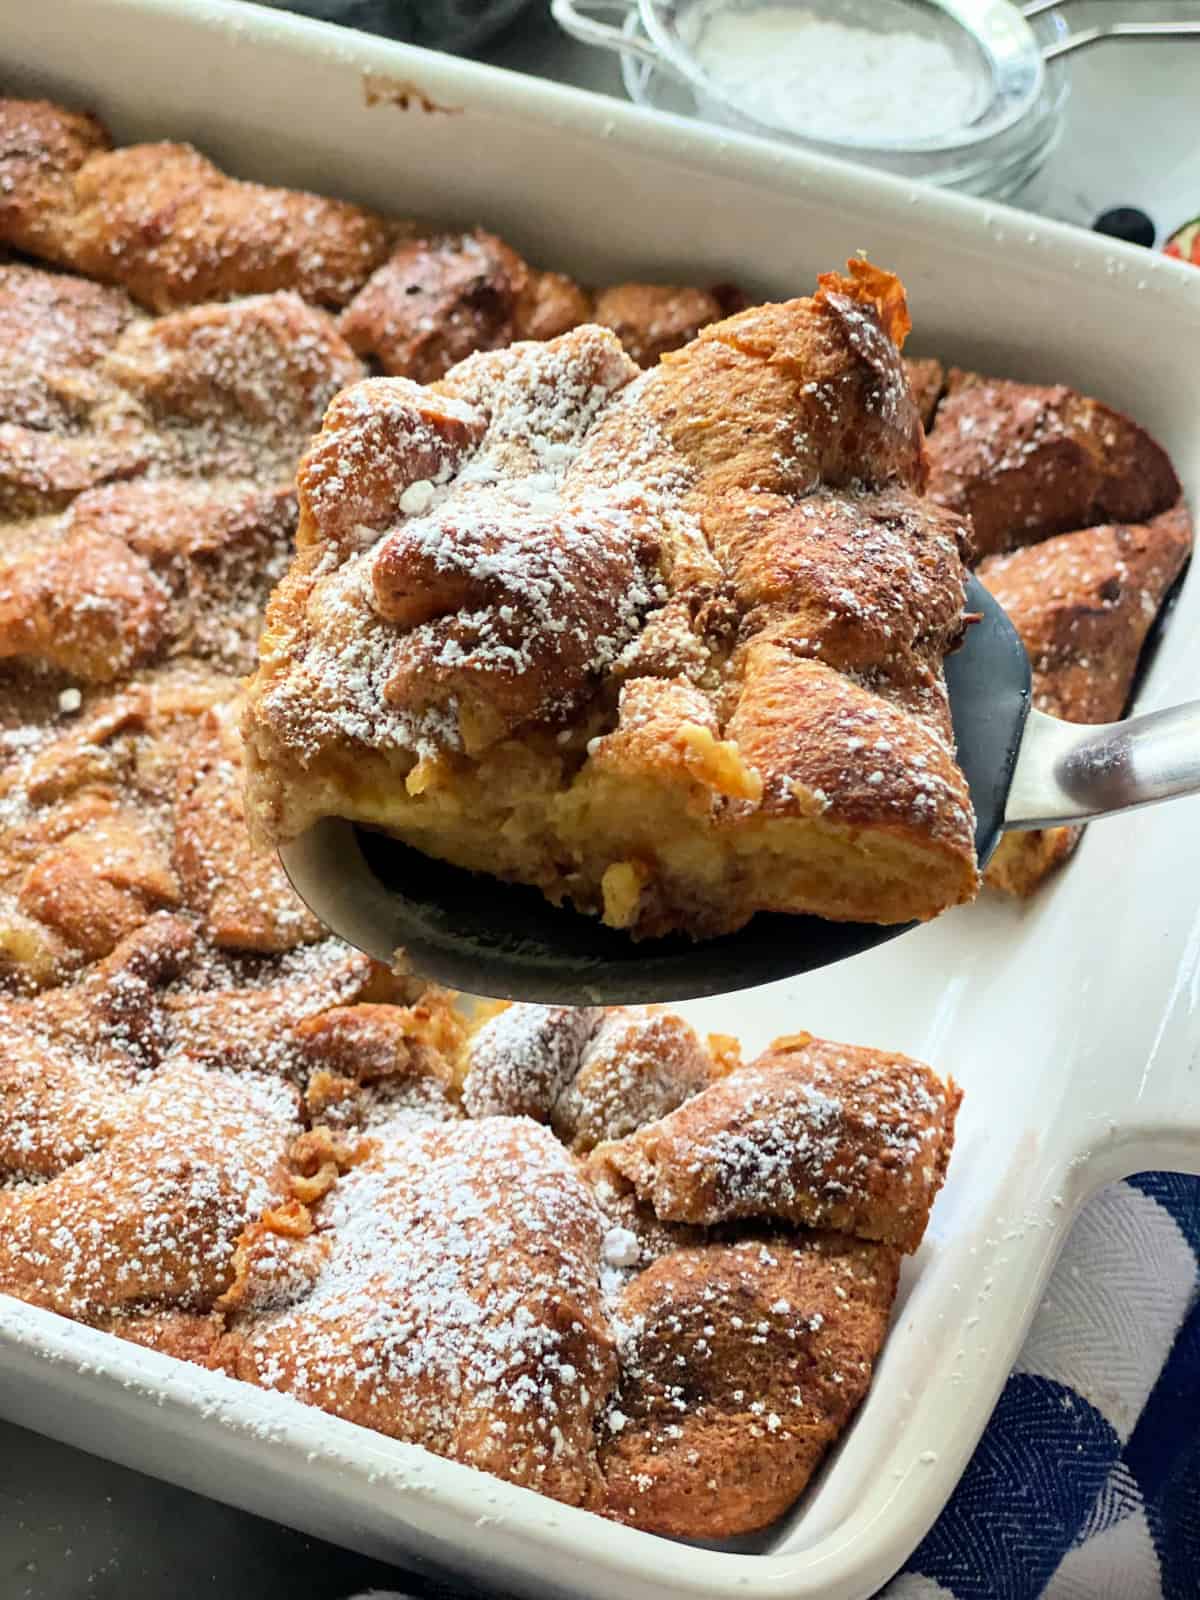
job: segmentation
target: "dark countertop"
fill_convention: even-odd
[[[7,1600],[153,1600],[160,1595],[179,1600],[340,1600],[359,1589],[401,1586],[404,1576],[378,1564],[6,1424],[0,1424],[0,1596]]]

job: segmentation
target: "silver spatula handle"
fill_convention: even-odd
[[[1005,829],[1024,829],[1076,822],[1200,792],[1200,701],[1108,724],[1074,725],[1034,710],[1029,713],[1006,805]]]

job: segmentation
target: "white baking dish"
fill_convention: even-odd
[[[958,1151],[927,1242],[908,1271],[872,1393],[834,1461],[793,1516],[753,1547],[711,1553],[611,1525],[290,1402],[133,1347],[0,1297],[0,1414],[56,1437],[382,1557],[462,1568],[523,1591],[641,1600],[671,1596],[864,1597],[895,1571],[938,1513],[979,1436],[1072,1218],[1085,1197],[1106,1181],[1156,1164],[1200,1171],[1200,895],[1200,801],[1096,825],[1071,867],[1028,908],[984,902],[829,972],[685,1009],[698,1022],[740,1034],[751,1048],[796,1027],[913,1053],[956,1075],[967,1088]],[[97,109],[122,137],[189,137],[237,174],[325,189],[396,211],[489,224],[538,261],[596,279],[629,275],[740,280],[758,294],[794,295],[861,246],[906,279],[921,347],[1010,375],[1069,380],[1132,411],[1168,445],[1195,505],[1200,502],[1200,272],[1001,208],[909,188],[858,170],[528,80],[236,4],[156,0],[0,0],[0,82],[7,92],[39,92]],[[1190,697],[1200,679],[1200,579],[1189,582],[1140,699],[1143,709]],[[408,88],[407,110],[379,92],[366,73]]]

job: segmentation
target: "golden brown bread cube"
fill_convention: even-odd
[[[153,448],[138,429],[120,426],[105,432],[85,431],[68,436],[0,421],[0,519],[32,518],[64,508],[80,491],[129,478],[147,470]]]
[[[985,882],[989,887],[1018,898],[1028,898],[1060,866],[1071,857],[1083,834],[1083,826],[1073,825],[1049,828],[1014,831],[1003,835],[985,871]]]
[[[978,575],[1011,617],[1026,646],[1036,677],[1033,700],[1040,709],[1070,721],[1094,724],[1118,719],[1124,710],[1141,647],[1166,594],[1192,550],[1192,520],[1183,503],[1144,524],[1107,524],[1062,535],[1017,553],[981,562]]]
[[[154,641],[133,630],[115,608],[96,618],[97,624],[112,619],[119,629],[118,648],[107,662],[102,653],[91,674],[75,669],[75,677],[112,678],[162,651],[211,661],[230,672],[248,671],[255,657],[261,612],[271,588],[286,566],[295,520],[295,494],[287,487],[261,489],[155,477],[107,487],[79,495],[58,524],[52,556],[71,571],[58,590],[58,607],[70,610],[70,599],[86,617],[88,595],[103,588],[97,573],[97,546],[111,546],[118,566],[117,543],[125,547],[124,563],[145,563],[141,595],[165,597],[160,637]]]
[[[77,690],[60,691],[77,705],[34,728],[21,724],[0,738],[6,758],[0,769],[0,987],[26,993],[61,980],[84,961],[99,959],[161,907],[186,909],[198,917],[207,940],[220,949],[281,953],[319,938],[321,930],[290,889],[274,857],[251,852],[242,810],[240,741],[229,705],[236,693],[236,681],[190,662],[181,662],[127,683],[113,692],[82,697]]]
[[[574,1008],[523,1005],[507,1007],[480,1027],[469,1042],[463,1095],[465,1108],[471,1116],[520,1115],[551,1125],[560,1139],[580,1155],[604,1140],[617,1138],[666,1114],[709,1083],[718,1069],[692,1028],[679,1017],[650,1008]]]
[[[158,311],[288,288],[319,305],[343,306],[386,255],[392,235],[384,220],[361,208],[312,194],[232,180],[188,144],[139,144],[112,151],[107,133],[96,119],[65,111],[49,102],[0,101],[0,241],[126,289],[137,302]]]
[[[463,1094],[464,1106],[469,1116],[524,1116],[543,1123],[548,1122],[556,1101],[577,1072],[584,1047],[596,1031],[603,1014],[602,1008],[510,1005],[482,1024],[469,1040]]]
[[[591,319],[592,301],[587,291],[564,274],[531,268],[516,307],[515,325],[519,339],[544,340],[556,337]]]
[[[0,1167],[27,1176],[50,1176],[95,1145],[79,1131],[121,1123],[120,1090],[134,1087],[166,1062],[178,1060],[224,1072],[243,1072],[305,1084],[315,1072],[346,1067],[314,1020],[367,998],[364,1017],[402,1012],[393,1004],[403,987],[367,959],[330,940],[264,964],[221,955],[205,944],[193,922],[168,912],[152,914],[74,982],[30,997],[0,998],[0,1030],[13,1050],[0,1079]],[[407,1012],[402,1015],[406,1036],[420,1038],[422,1024]],[[31,1059],[43,1065],[30,1072]]]
[[[403,1132],[415,1126],[460,1116],[461,1060],[466,1028],[450,997],[431,990],[408,1006],[370,1002],[329,1008],[303,1020],[297,1031],[308,1068],[304,1105],[315,1131],[364,1130],[373,1136]],[[306,1167],[304,1187],[292,1186],[295,1196],[309,1204],[336,1176],[328,1161],[337,1159],[337,1150],[327,1149],[323,1138],[317,1142],[320,1158]]]
[[[287,1217],[284,1231],[269,1216],[239,1254],[240,1275],[223,1303],[234,1313],[222,1354],[227,1371],[259,1386],[280,1388],[324,1409],[577,1505],[598,1505],[603,1491],[595,1451],[596,1418],[615,1377],[616,1349],[602,1308],[598,1266],[604,1219],[570,1157],[549,1131],[521,1119],[493,1118],[420,1127],[353,1167],[320,1203],[317,1232],[306,1218]]]
[[[610,286],[597,292],[590,319],[613,330],[632,359],[642,368],[653,367],[663,354],[685,346],[706,326],[742,308],[744,301],[733,288],[708,290],[686,285],[629,282]]]
[[[172,865],[172,809],[177,763],[201,713],[234,691],[229,678],[187,662],[157,670],[112,692],[83,697],[78,690],[54,690],[53,713],[30,726],[24,719],[0,735],[0,980],[0,988],[28,993],[62,980],[85,961],[101,958],[160,907],[177,905],[182,893]],[[14,684],[22,702],[28,706],[28,682]]]
[[[682,1018],[644,1007],[608,1010],[581,1052],[578,1068],[551,1108],[551,1124],[555,1132],[576,1154],[585,1154],[603,1141],[620,1138],[664,1116],[706,1087],[715,1074],[714,1063],[692,1027]]]
[[[675,1250],[630,1280],[617,1299],[616,1316],[623,1330],[620,1388],[605,1415],[600,1454],[608,1514],[654,1533],[710,1539],[766,1527],[791,1506],[864,1397],[887,1327],[898,1276],[898,1254],[886,1246],[815,1233],[799,1238],[763,1235]]]
[[[104,373],[104,361],[138,313],[125,294],[64,274],[15,263],[0,264],[0,517],[31,517],[63,507],[79,490],[142,472],[149,463],[149,450],[132,419],[113,413],[100,428],[96,420],[107,404],[112,410],[113,386]]]
[[[98,1321],[149,1305],[207,1311],[232,1280],[235,1243],[248,1223],[287,1192],[286,1150],[298,1127],[296,1091],[273,1079],[209,1070],[181,1060],[163,1068],[130,1094],[119,1124],[106,1143],[45,1182],[0,1189],[0,1282],[5,1292],[82,1321]]]
[[[1183,503],[1141,525],[1101,525],[1054,537],[1006,556],[993,557],[981,563],[978,575],[1011,617],[1031,658],[1035,706],[1050,714],[1078,724],[1116,721],[1124,712],[1143,645],[1164,598],[1191,552],[1193,523]],[[1026,897],[1072,852],[1083,831],[1077,827],[1012,832],[1004,836],[985,874],[988,884],[1012,894]]]
[[[252,1073],[304,1085],[315,1064],[309,1030],[311,1020],[328,1011],[364,1000],[388,1004],[403,992],[405,985],[366,957],[333,939],[285,953],[277,962],[238,961],[234,956],[223,956],[199,944],[193,980],[167,993],[162,999],[161,1022],[175,1052],[187,1060],[217,1070]],[[217,981],[204,982],[210,973]]]
[[[351,302],[339,319],[339,332],[360,355],[375,357],[385,373],[409,377],[422,384],[441,377],[450,367],[476,350],[501,347],[513,341],[513,311],[527,273],[522,260],[493,234],[478,233],[422,238],[402,243]]]
[[[205,937],[220,948],[275,954],[317,940],[325,931],[292,889],[276,856],[252,850],[245,822],[243,792],[244,775],[236,705],[228,703],[211,708],[197,722],[193,736],[183,747],[175,788],[173,862],[183,900],[200,916]]]
[[[298,456],[336,392],[361,377],[362,367],[338,333],[333,319],[288,290],[221,304],[204,304],[131,325],[103,361],[103,374],[119,391],[146,438],[155,472],[193,477],[251,478],[259,489],[291,483]]]
[[[53,273],[15,262],[0,265],[0,421],[42,431],[66,431],[81,421],[97,397],[96,366],[137,314],[135,306],[123,292],[63,273]]]
[[[109,683],[168,654],[210,660],[231,671],[248,671],[254,662],[262,605],[287,563],[296,505],[292,491],[203,485],[173,478],[152,478],[83,490],[61,514],[11,526],[0,543],[0,658],[58,672],[78,683]]]
[[[35,518],[62,509],[83,490],[142,476],[251,479],[241,491],[290,487],[299,455],[336,390],[360,377],[363,369],[326,314],[289,292],[244,298],[230,305],[205,305],[162,317],[129,319],[116,332],[104,308],[67,306],[62,335],[37,339],[29,379],[7,408],[0,400],[0,518]],[[55,295],[56,274],[33,273],[35,304]],[[20,367],[23,358],[13,329],[12,365]],[[6,360],[0,326],[0,362]]]
[[[184,924],[162,917],[136,930],[74,985],[30,998],[0,998],[0,1188],[10,1180],[47,1181],[105,1144],[130,1115],[129,1090],[160,1062],[163,1040],[159,1015],[162,990],[181,973],[194,952],[192,939]]]
[[[778,1218],[812,1227],[829,1227],[913,1252],[922,1240],[933,1201],[944,1182],[961,1091],[909,1058],[797,1035],[777,1042],[755,1061],[733,1070],[668,1115],[621,1140],[598,1147],[591,1159],[598,1169],[624,1181],[661,1220],[710,1226],[735,1220]]]
[[[74,177],[89,159],[111,148],[111,140],[101,121],[90,114],[73,112],[45,100],[0,99],[0,241],[32,254],[59,260],[64,222],[74,208]]]
[[[0,553],[0,659],[20,659],[42,664],[82,682],[109,682],[129,672],[134,665],[153,659],[164,647],[170,631],[170,595],[150,564],[124,542],[99,528],[87,530],[50,526],[8,536]]]
[[[796,501],[757,492],[708,522],[713,549],[723,565],[748,634],[786,640],[798,657],[814,657],[844,672],[867,672],[900,684],[913,679],[931,649],[958,639],[963,625],[958,580],[967,546],[962,520],[908,489],[889,488],[850,494],[820,488]]]
[[[1180,486],[1166,453],[1140,426],[1112,408],[1063,386],[1038,387],[951,369],[929,440],[930,494],[936,501],[970,518],[976,555],[983,557],[1090,524],[1111,521],[1141,522],[1171,507],[1179,498]]]
[[[56,936],[90,960],[105,955],[116,940],[135,930],[154,910],[179,906],[180,890],[169,857],[135,811],[116,808],[87,818],[83,826],[56,843],[29,868],[21,882],[16,904],[21,915],[55,931]]]
[[[403,242],[343,311],[338,328],[358,354],[374,357],[385,373],[428,383],[442,377],[450,368],[475,351],[503,348],[518,339],[555,337],[588,318],[589,300],[568,278],[536,271],[496,235],[478,229],[470,233],[435,235]]]

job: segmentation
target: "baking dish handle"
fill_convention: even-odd
[[[551,0],[551,11],[555,20],[564,31],[582,43],[622,54],[630,54],[657,67],[666,65],[656,48],[635,30],[618,26],[598,20],[589,13],[594,11],[621,15],[627,21],[637,10],[636,0],[582,0],[578,6],[575,0]]]
[[[1193,995],[1176,994],[1160,1027],[1150,1057],[1133,1085],[1134,1099],[1113,1122],[1108,1140],[1103,1137],[1084,1155],[1090,1156],[1091,1175],[1096,1185],[1144,1171],[1170,1171],[1200,1176],[1200,1055],[1189,1038],[1181,1037],[1165,1049],[1162,1036],[1178,1029],[1183,1034],[1194,1032]],[[1188,951],[1192,959],[1192,984],[1197,980],[1197,950]]]

